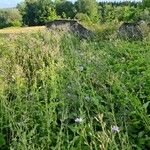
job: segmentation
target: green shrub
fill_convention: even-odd
[[[75,17],[75,19],[76,19],[82,22],[86,22],[91,23],[91,21],[87,14],[81,13],[77,13]]]
[[[108,24],[104,23],[106,24],[94,24],[93,26],[93,23],[90,27],[91,30],[95,33],[96,37],[100,40],[112,40],[113,37],[113,39],[116,38],[115,34],[118,28],[118,25],[114,24]]]
[[[119,18],[119,21],[128,22],[134,22],[138,20],[139,20],[140,12],[137,8],[128,6],[124,6],[126,7],[123,7],[123,9]]]
[[[16,27],[17,25],[17,27],[22,25],[22,17],[17,9],[8,9],[4,10],[1,10],[0,13],[0,28],[11,27],[11,26]]]
[[[140,14],[140,18],[145,21],[150,23],[150,9],[146,8],[148,9],[144,9]]]
[[[15,27],[21,27],[22,25],[22,23],[20,21],[16,20],[17,21],[12,21],[10,24],[10,26]]]
[[[91,0],[93,1],[89,0],[78,0],[75,2],[75,6],[77,13],[82,13],[87,15],[93,23],[94,23],[98,22],[99,18],[98,11],[98,2],[97,4],[96,0]]]

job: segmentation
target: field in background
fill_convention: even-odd
[[[18,28],[14,27],[2,29],[0,29],[0,34],[9,34],[16,33],[14,34],[23,33],[28,33],[32,32],[32,33],[40,31],[42,31],[47,27],[43,26],[38,26],[34,27],[24,27],[20,28],[22,27]]]
[[[150,90],[150,44],[149,39],[136,42],[122,41],[118,39],[111,39],[103,38],[107,30],[101,34],[102,37],[89,40],[81,40],[77,37],[68,34],[58,38],[43,30],[45,27],[33,27],[28,28],[8,29],[0,30],[1,34],[6,34],[6,36],[0,36],[0,128],[0,149],[5,150],[9,149],[20,150],[48,150],[52,149],[57,150],[129,150],[134,149],[145,150],[150,148],[150,110]],[[10,36],[11,33],[27,33],[29,34]],[[32,31],[38,31],[42,31],[37,33]]]

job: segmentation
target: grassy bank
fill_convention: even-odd
[[[37,32],[42,31],[45,29],[45,26],[37,26],[35,27],[17,27],[19,28],[15,27],[12,27],[8,28],[0,29],[0,34],[13,34],[28,33],[33,33]]]
[[[68,35],[60,38],[54,37],[44,31],[40,33],[19,35],[8,35],[4,37],[0,37],[0,106],[1,104],[0,115],[1,130],[0,137],[0,149],[23,150],[48,150],[52,149],[61,150],[100,150],[120,150],[141,149],[145,150],[150,148],[150,120],[149,116],[150,104],[149,105],[150,97],[150,44],[149,40],[138,42],[133,42],[121,41],[117,39],[109,41],[87,40],[81,40],[76,37]]]

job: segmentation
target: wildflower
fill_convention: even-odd
[[[99,80],[96,80],[96,84],[98,85],[100,83]]]
[[[72,95],[69,93],[67,93],[67,96],[70,97]]]
[[[88,60],[89,65],[92,61],[90,60]]]
[[[90,97],[89,96],[85,96],[85,100],[88,101],[90,100]]]
[[[80,53],[80,56],[84,56],[84,54],[82,53]]]
[[[81,72],[85,69],[84,68],[83,66],[80,66],[79,69]]]
[[[76,118],[75,121],[77,123],[82,123],[83,121],[83,119],[81,118]]]
[[[93,56],[90,58],[95,60],[95,56]]]
[[[119,132],[120,131],[118,126],[112,126],[112,129],[111,127],[112,132]]]
[[[66,87],[69,89],[71,89],[71,86],[69,85]]]

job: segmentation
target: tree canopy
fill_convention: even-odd
[[[57,18],[55,7],[52,1],[50,0],[25,0],[25,2],[20,4],[19,6],[18,4],[18,9],[19,9],[23,17],[23,23],[30,26],[33,25],[42,25],[49,21],[54,19]]]
[[[143,0],[143,4],[145,8],[146,7],[150,9],[150,0]]]
[[[78,13],[82,13],[88,15],[89,17],[92,21],[96,21],[98,18],[98,2],[97,4],[96,0],[77,0],[75,3],[76,10]]]
[[[63,18],[72,18],[70,19],[74,18],[75,14],[75,9],[73,3],[69,1],[63,0],[59,1],[61,0],[57,1],[56,5],[56,9],[57,15],[62,17]]]
[[[20,25],[23,21],[23,25],[32,26],[40,25],[44,25],[48,22],[52,20],[60,18],[65,19],[77,19],[77,20],[89,23],[103,23],[108,22],[110,23],[115,21],[116,22],[122,21],[129,22],[135,21],[139,19],[139,18],[145,20],[149,21],[150,7],[150,2],[149,0],[145,0],[141,3],[129,2],[118,3],[106,2],[99,2],[99,3],[95,0],[77,0],[74,4],[70,1],[66,0],[25,0],[25,1],[19,4],[18,5],[16,11],[17,9],[20,11],[7,12],[1,11],[0,14],[0,20],[1,28],[17,24]],[[13,16],[17,18],[16,21]]]

